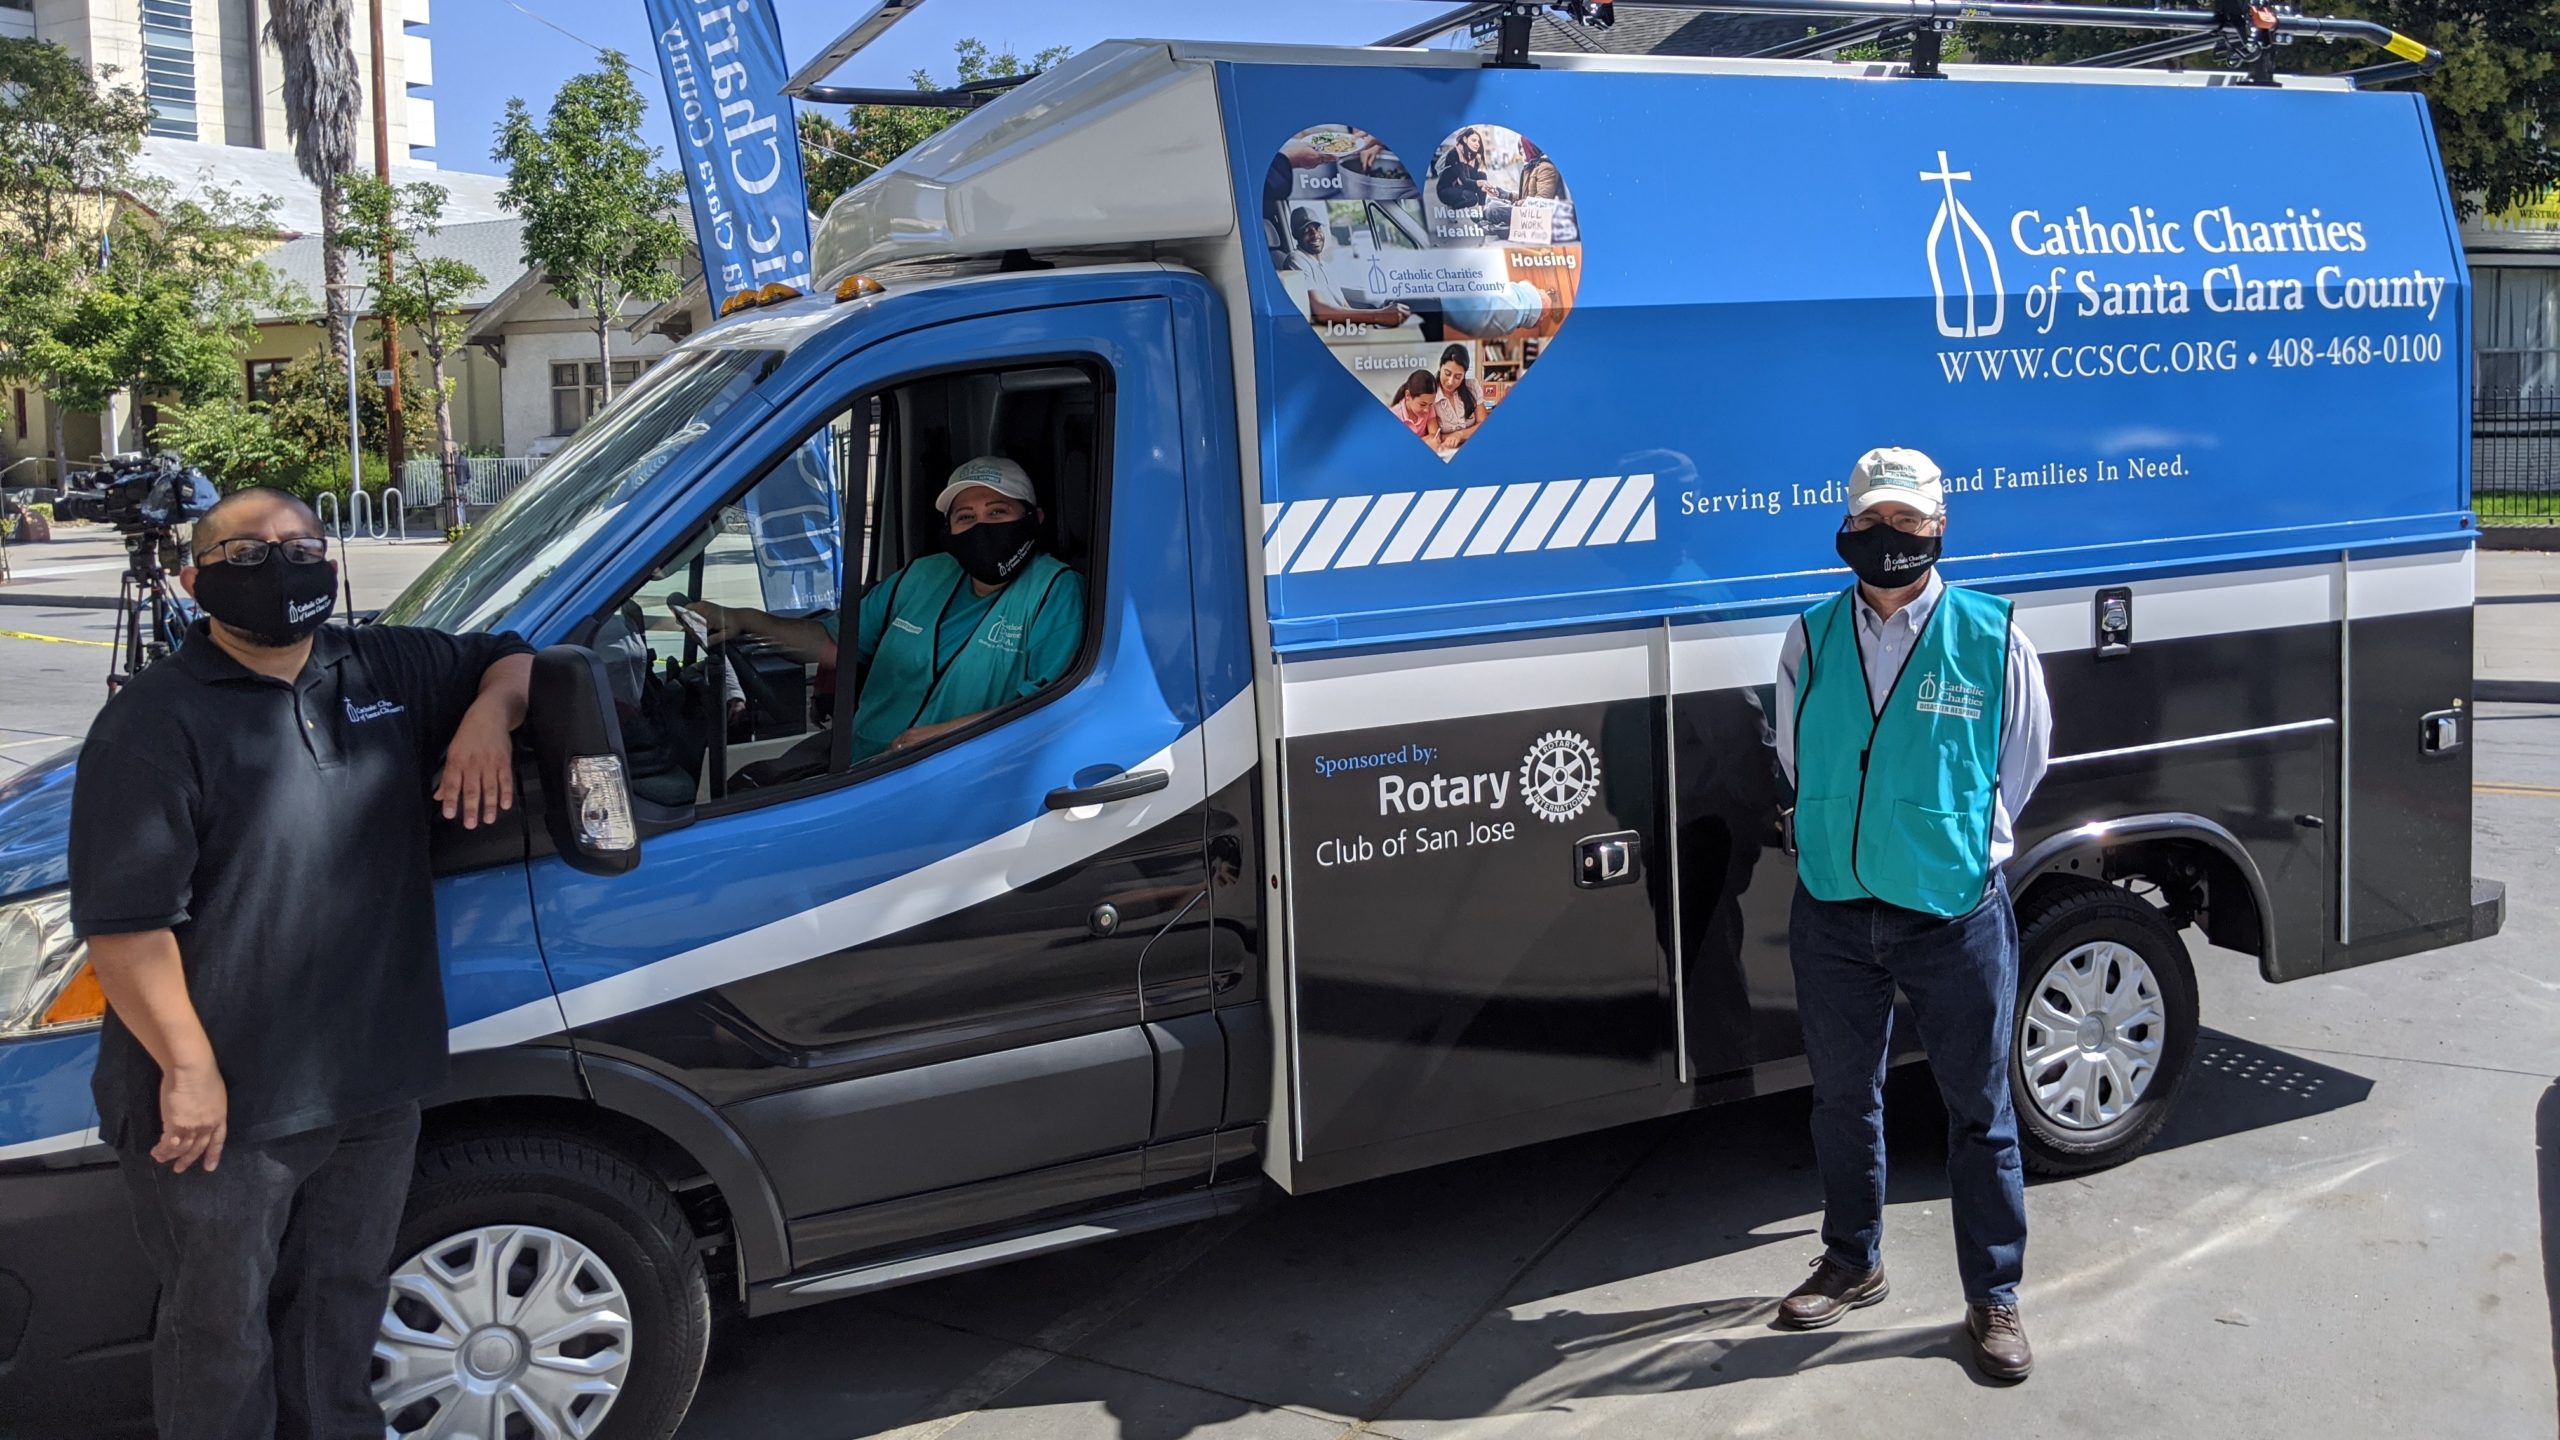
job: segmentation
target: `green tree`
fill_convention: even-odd
[[[30,383],[44,395],[57,476],[69,460],[55,380],[40,360],[94,271],[105,220],[124,188],[151,114],[139,89],[111,85],[112,69],[93,71],[56,44],[0,38],[0,240],[0,378]]]
[[[965,111],[935,107],[865,105],[849,107],[845,123],[803,109],[798,119],[810,208],[823,217],[836,198],[905,152],[958,119]],[[1047,69],[1073,52],[1063,45],[1039,51],[1027,62],[1009,49],[998,54],[971,37],[955,43],[957,84],[963,86],[989,79],[1010,77]],[[945,88],[921,67],[909,77],[917,91],[928,92]]]
[[[215,186],[182,201],[158,187],[136,186],[137,207],[119,207],[108,229],[103,262],[62,308],[52,332],[36,340],[34,358],[64,404],[83,411],[105,411],[121,391],[193,402],[228,392],[239,383],[239,364],[260,307],[276,298],[274,277],[255,257],[273,234],[273,200],[254,201]]]
[[[611,399],[611,330],[629,300],[668,300],[682,287],[677,269],[688,244],[688,231],[671,218],[685,202],[682,177],[657,167],[659,152],[639,135],[646,105],[620,52],[605,51],[601,68],[563,83],[549,108],[547,124],[536,125],[522,99],[510,99],[493,156],[507,165],[508,182],[501,196],[524,220],[524,257],[569,305],[592,307],[606,398]]]
[[[154,435],[155,444],[174,450],[199,467],[225,491],[252,485],[288,485],[300,467],[302,453],[277,429],[265,404],[226,395],[174,407]]]
[[[2560,178],[2560,33],[2560,0],[2515,0],[2490,6],[2471,0],[2333,0],[2311,8],[2318,13],[2374,20],[2443,51],[2445,62],[2436,73],[2410,83],[2426,95],[2451,188],[2465,214],[2504,209],[2559,182]],[[2102,54],[2158,37],[2155,32],[1968,26],[1963,43],[1979,59],[2052,63]],[[2332,74],[2385,61],[2390,57],[2363,46],[2300,42],[2278,53],[2279,69]],[[2185,62],[2198,67],[2222,63],[2207,53]]]
[[[463,523],[450,407],[455,384],[441,369],[461,329],[463,300],[487,283],[479,269],[453,257],[425,255],[424,243],[438,233],[448,191],[429,182],[396,187],[373,177],[350,176],[346,185],[350,224],[342,239],[368,267],[376,313],[418,333],[434,386],[433,410],[437,460],[445,476],[450,524]]]
[[[303,465],[334,464],[342,486],[347,447],[347,372],[323,352],[315,351],[299,357],[268,377],[263,387],[267,420]],[[362,446],[368,457],[388,454],[390,433],[387,396],[368,365],[358,372],[358,418]],[[432,420],[426,407],[403,406],[402,419],[407,447],[424,452],[432,440]],[[381,484],[388,474],[370,460],[366,472],[369,486]],[[404,369],[404,388],[414,386],[420,378]]]

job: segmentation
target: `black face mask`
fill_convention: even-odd
[[[265,561],[253,567],[219,562],[197,568],[193,595],[211,617],[260,647],[286,649],[311,635],[334,612],[335,567],[325,562],[294,564],[273,550]]]
[[[965,530],[948,535],[946,549],[973,580],[992,586],[1005,584],[1024,567],[1038,550],[1037,520],[1028,515],[1009,520],[980,522]]]
[[[1942,537],[1935,535],[1909,535],[1882,523],[1864,530],[1841,530],[1834,541],[1837,552],[1862,582],[1879,590],[1899,590],[1922,580],[1941,555]]]

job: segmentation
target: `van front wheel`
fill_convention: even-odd
[[[422,1152],[394,1259],[390,1297],[374,1352],[374,1388],[390,1437],[569,1435],[605,1440],[665,1440],[682,1420],[700,1376],[708,1342],[709,1302],[703,1257],[667,1189],[613,1153],[567,1139],[539,1138],[465,1140]]]
[[[2020,911],[2020,988],[2010,1071],[2024,1161],[2036,1173],[2067,1176],[2116,1165],[2145,1149],[2166,1123],[2194,1052],[2199,1012],[2195,977],[2185,945],[2154,906],[2116,886],[2069,880],[2034,893]]]

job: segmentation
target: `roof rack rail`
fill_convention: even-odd
[[[2346,72],[2343,78],[2360,88],[2431,73],[2443,63],[2441,52],[2375,21],[2301,14],[2292,7],[2241,0],[2214,0],[2210,9],[2080,3],[2027,3],[2023,0],[1644,0],[1654,8],[1750,15],[1840,19],[1846,24],[1753,52],[1754,58],[1795,58],[1823,54],[1864,41],[1909,35],[1914,44],[1908,72],[1916,77],[1938,77],[1943,38],[1957,23],[2171,32],[2167,37],[2073,64],[2114,69],[2216,50],[2257,85],[2278,84],[2273,59],[2278,48],[2301,39],[2365,43],[2387,51],[2395,60]],[[1569,21],[1603,27],[1614,22],[1613,0],[1486,0],[1397,33],[1387,43],[1418,43],[1461,23],[1495,21],[1496,47],[1487,65],[1506,68],[1530,67],[1529,37],[1534,20],[1552,10]]]

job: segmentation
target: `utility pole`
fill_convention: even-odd
[[[387,315],[383,317],[384,365],[389,377],[384,387],[387,417],[388,485],[402,484],[406,455],[400,356],[400,331],[397,319]],[[375,175],[387,188],[390,183],[386,43],[382,0],[369,0],[373,102],[372,119]],[[391,281],[394,256],[389,218],[379,239],[382,274],[386,285]]]

